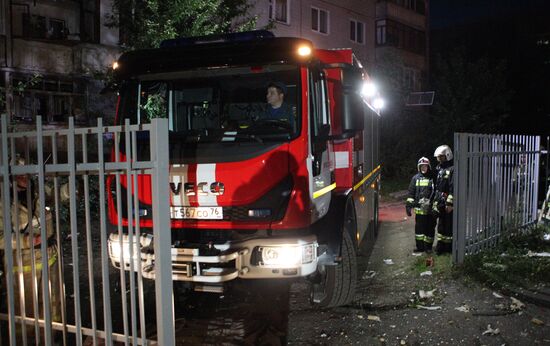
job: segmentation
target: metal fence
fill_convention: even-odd
[[[516,230],[536,222],[537,216],[537,200],[539,169],[540,141],[539,136],[501,135],[486,135],[462,133],[456,133],[454,138],[455,154],[453,236],[453,263],[462,263],[465,256],[493,247],[506,232]]]
[[[43,129],[41,117],[37,117],[36,131],[16,132],[8,129],[8,118],[2,115],[0,171],[3,219],[0,223],[0,262],[3,262],[0,290],[0,341],[11,345],[44,344],[80,345],[93,343],[111,345],[115,343],[174,345],[174,326],[171,266],[168,176],[168,124],[166,119],[154,119],[151,124],[104,127],[100,118],[95,128],[75,128],[71,117],[66,129]],[[140,258],[131,244],[137,243],[140,235],[137,187],[138,174],[150,174],[152,179],[153,244],[156,257],[154,264],[156,279],[153,283],[142,279],[140,269],[133,275],[123,269],[115,269],[109,262],[107,240],[110,225],[107,215],[107,193],[113,193],[120,210],[121,193],[120,182],[125,179],[126,186],[134,186],[134,194],[129,187],[125,196],[129,225],[113,231],[126,234],[130,245],[129,258]],[[149,150],[148,161],[138,160],[136,137],[147,133]],[[107,151],[106,138],[110,138],[116,158],[115,162],[105,162],[104,157]],[[116,178],[116,191],[109,191],[105,184],[107,176]],[[125,158],[119,155],[119,145],[124,145]],[[130,261],[130,267],[141,265],[141,260]],[[120,211],[117,224],[122,224]],[[156,340],[150,340],[152,335],[156,335]]]

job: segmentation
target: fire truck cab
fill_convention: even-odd
[[[114,71],[119,90],[117,125],[145,123],[156,117],[169,118],[170,169],[171,225],[172,242],[173,280],[189,282],[196,290],[217,291],[226,282],[236,279],[280,279],[306,277],[312,282],[312,301],[326,307],[344,305],[353,299],[356,280],[356,250],[361,242],[374,242],[378,221],[378,199],[380,179],[378,124],[380,115],[372,105],[374,97],[362,91],[371,80],[350,49],[332,50],[315,49],[310,41],[298,38],[278,38],[266,31],[167,40],[157,49],[133,51],[121,55]],[[152,249],[152,201],[150,176],[143,174],[138,178],[139,220],[141,232],[137,254],[143,277],[154,279],[154,253]],[[109,178],[108,185],[112,192],[119,183],[121,194],[109,194],[109,215],[112,224],[127,226],[126,179]],[[115,232],[109,237],[109,253],[113,265],[130,270],[129,243]],[[283,98],[281,109],[271,107],[266,100],[268,89],[274,87]],[[124,145],[117,157],[123,157]]]

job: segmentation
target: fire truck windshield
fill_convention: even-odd
[[[137,82],[126,82],[121,89],[121,100],[118,117],[120,125],[128,118],[132,124],[146,123],[157,117],[165,117],[169,119],[171,138],[175,137],[184,142],[268,142],[289,140],[299,133],[300,125],[300,75],[298,66],[285,64],[199,69],[141,76]]]

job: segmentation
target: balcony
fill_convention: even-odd
[[[103,71],[119,56],[120,52],[117,47],[107,46],[95,44],[76,42],[70,45],[62,44],[51,42],[20,39],[13,39],[13,67],[23,70],[35,71],[48,74],[54,73],[61,74],[86,74],[90,72]]]
[[[411,26],[415,27],[419,29],[426,29],[426,16],[410,9],[408,9],[393,2],[393,1],[388,0],[386,1],[381,1],[377,2],[376,7],[376,19],[382,19],[387,18],[396,20],[400,22],[406,23]]]

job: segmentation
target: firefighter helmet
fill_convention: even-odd
[[[437,157],[443,155],[445,156],[447,161],[449,161],[453,159],[453,154],[451,148],[447,145],[442,145],[438,147],[437,147],[434,153],[434,157]]]
[[[431,165],[429,159],[425,157],[421,157],[418,161],[417,166],[418,171],[422,170],[421,169],[421,165],[427,165],[431,170]]]

